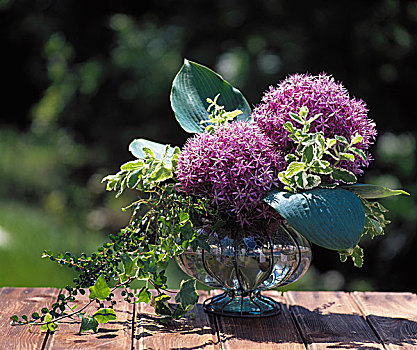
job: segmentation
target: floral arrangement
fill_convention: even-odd
[[[43,331],[55,331],[61,319],[75,315],[80,316],[80,333],[90,330],[97,331],[98,325],[116,319],[114,290],[121,287],[125,302],[131,303],[144,302],[152,305],[163,322],[177,319],[193,308],[198,299],[195,280],[182,281],[174,303],[169,302],[165,269],[171,259],[179,256],[187,249],[211,251],[205,234],[197,234],[195,229],[203,221],[214,227],[249,227],[255,223],[284,219],[311,242],[339,252],[342,262],[350,256],[356,266],[363,266],[363,252],[357,243],[365,236],[375,237],[382,234],[388,221],[383,217],[387,210],[374,199],[408,193],[379,186],[357,183],[357,176],[361,175],[372,159],[369,149],[377,135],[374,122],[369,118],[365,102],[350,96],[346,89],[329,75],[294,74],[268,90],[253,111],[242,94],[213,71],[201,65],[186,60],[174,80],[171,95],[171,104],[178,122],[187,132],[194,133],[181,148],[142,139],[133,140],[129,148],[135,159],[123,164],[117,174],[106,176],[107,190],[116,192],[118,197],[126,189],[139,190],[139,199],[124,209],[133,211],[130,222],[92,255],[55,254],[46,250],[42,256],[62,265],[75,268],[79,273],[73,284],[62,290],[54,304],[30,315],[11,316],[12,325],[39,325]],[[146,280],[146,285],[134,294],[129,287],[134,280]],[[88,292],[90,302],[77,309],[77,295]],[[89,316],[83,312],[92,303],[97,303],[97,311]]]

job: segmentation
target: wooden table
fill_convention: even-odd
[[[194,314],[172,325],[164,326],[157,322],[151,308],[144,304],[127,305],[123,302],[116,304],[117,320],[102,325],[97,333],[87,332],[79,335],[78,319],[66,320],[59,325],[59,330],[54,333],[41,333],[38,327],[29,332],[26,327],[11,327],[9,317],[14,314],[29,314],[51,304],[56,298],[58,291],[52,288],[0,288],[0,349],[183,349],[193,350],[198,349],[341,349],[417,349],[417,296],[411,293],[351,292],[288,292],[282,295],[278,292],[272,291],[264,293],[282,303],[282,312],[278,316],[254,319],[246,319],[208,316],[202,309],[202,305],[198,304],[194,310]],[[201,291],[200,300],[206,299],[210,293]]]

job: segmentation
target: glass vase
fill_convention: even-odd
[[[280,312],[280,305],[272,299],[261,294],[265,290],[282,286],[296,281],[306,272],[310,264],[312,256],[310,243],[285,221],[278,221],[267,225],[260,230],[259,226],[247,229],[235,229],[230,232],[224,229],[212,230],[207,227],[196,228],[196,234],[208,236],[209,252],[200,248],[195,251],[190,248],[177,258],[178,265],[185,273],[210,287],[224,290],[224,292],[206,300],[203,305],[205,312],[226,316],[251,317],[271,316]]]

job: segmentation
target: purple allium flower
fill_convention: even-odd
[[[179,183],[177,188],[187,193],[205,196],[210,199],[220,210],[235,216],[237,221],[242,224],[249,223],[252,218],[268,217],[270,211],[267,205],[262,202],[262,196],[271,189],[274,184],[278,184],[277,173],[285,167],[281,158],[274,148],[271,140],[264,135],[256,125],[244,122],[236,122],[231,124],[214,126],[214,133],[204,133],[198,134],[188,140],[181,151],[176,171],[176,177]]]
[[[255,122],[273,141],[278,151],[291,154],[295,149],[295,144],[288,136],[288,132],[283,128],[283,124],[288,121],[294,122],[289,115],[289,111],[298,114],[301,107],[306,106],[309,111],[309,118],[321,112],[320,117],[312,123],[311,132],[322,131],[326,138],[330,138],[336,135],[344,136],[349,142],[356,133],[363,137],[363,142],[354,145],[358,148],[364,150],[367,156],[365,161],[356,156],[354,162],[345,161],[340,162],[340,166],[357,174],[363,173],[360,167],[368,166],[371,159],[370,154],[366,151],[374,141],[377,134],[374,122],[367,118],[367,108],[365,102],[359,99],[351,98],[342,84],[335,82],[333,77],[323,73],[317,76],[306,74],[295,74],[289,76],[276,87],[271,87],[262,98],[262,103],[255,108],[252,115]],[[330,157],[329,162],[334,163]]]

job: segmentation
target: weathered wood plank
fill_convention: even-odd
[[[417,349],[417,295],[410,293],[357,292],[356,291],[353,295],[364,315],[384,344],[387,349]]]
[[[116,320],[100,325],[97,334],[90,331],[80,334],[78,334],[80,326],[80,320],[77,315],[72,319],[65,319],[60,322],[58,330],[47,339],[45,350],[46,349],[60,350],[81,349],[132,349],[132,328],[134,313],[134,305],[124,302],[119,289],[114,292],[117,303],[114,308],[117,316]],[[96,303],[93,303],[83,311],[88,315],[93,314],[97,309]],[[87,294],[79,297],[78,307],[85,305],[89,300]]]
[[[142,303],[139,304],[137,319],[136,340],[135,349],[202,349],[211,350],[220,349],[217,336],[214,330],[215,329],[208,316],[202,309],[201,301],[208,297],[208,292],[204,291],[199,291],[200,298],[199,302],[192,311],[193,315],[189,315],[182,319],[171,324],[164,325],[159,323],[154,313],[153,308],[146,304]]]
[[[247,349],[253,350],[258,349],[297,350],[305,349],[303,342],[293,322],[284,298],[277,292],[270,291],[262,293],[281,303],[281,313],[277,316],[257,318],[256,319],[250,318],[216,317],[216,319],[222,343],[222,348],[227,350],[238,349],[242,350]]]
[[[294,317],[297,323],[303,338],[309,349],[383,349],[383,346],[366,321],[361,315],[361,313],[352,297],[348,293],[340,292],[289,292],[285,295],[290,306],[290,310]]]
[[[56,298],[57,290],[53,288],[2,288],[0,294],[0,349],[37,349],[41,349],[47,335],[46,333],[41,333],[39,327],[33,327],[31,333],[26,326],[10,326],[10,316],[15,314],[19,316],[25,314],[29,317],[34,312],[38,312],[43,307],[49,306]]]

